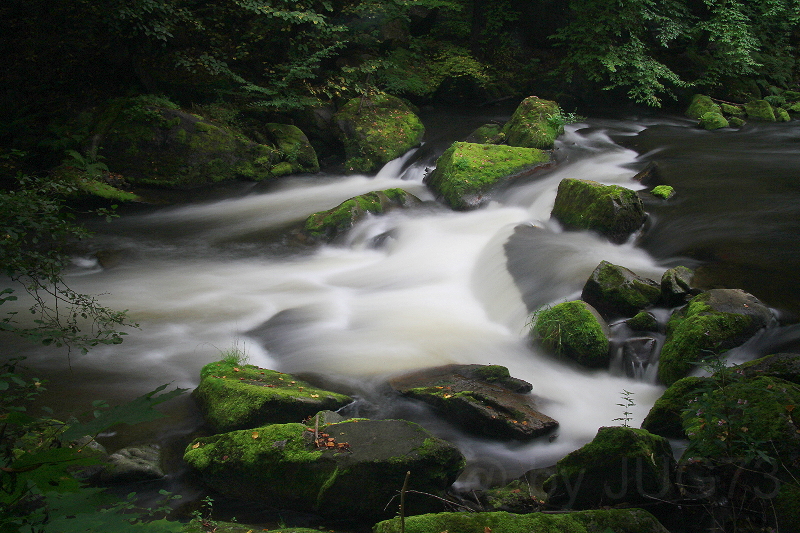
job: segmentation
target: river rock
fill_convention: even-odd
[[[380,215],[392,209],[405,207],[421,203],[418,198],[402,189],[397,188],[380,191],[375,191],[351,198],[329,210],[312,214],[305,221],[302,232],[306,240],[331,242],[369,215]]]
[[[464,458],[454,446],[436,437],[415,423],[399,420],[354,420],[320,427],[319,441],[330,444],[319,448],[314,439],[314,428],[301,424],[278,424],[198,438],[186,448],[184,458],[188,465],[196,470],[208,486],[225,495],[287,509],[344,518],[377,519],[396,515],[398,492],[403,485],[407,472],[411,472],[408,485],[409,493],[406,498],[406,514],[414,514],[442,509],[439,499],[464,466]]]
[[[333,119],[337,127],[337,135],[344,145],[346,158],[345,167],[352,172],[370,172],[376,170],[389,161],[402,155],[421,142],[425,130],[421,121],[408,105],[398,98],[384,94],[359,97],[350,100],[334,115]]]
[[[653,498],[666,500],[675,494],[673,478],[676,465],[669,442],[664,438],[640,429],[616,426],[600,428],[595,438],[589,443],[558,461],[555,474],[545,482],[544,487],[548,494],[548,504],[569,509],[585,509],[624,503],[631,505],[652,503]]]
[[[278,147],[259,144],[228,128],[179,109],[164,98],[139,97],[131,99],[119,99],[110,103],[97,120],[99,125],[94,137],[97,145],[102,151],[112,172],[122,174],[127,181],[139,185],[181,189],[194,187],[237,178],[263,180],[294,171],[315,171],[319,168],[308,158],[302,157],[303,149],[292,154],[282,151],[290,146],[294,151],[298,143],[288,143],[288,134],[280,133]],[[275,125],[275,129],[284,131],[293,127]]]
[[[692,98],[691,102],[685,114],[688,117],[699,121],[703,115],[710,112],[721,114],[722,111],[719,105],[713,101],[710,97],[700,94],[695,94]]]
[[[485,196],[492,187],[505,180],[549,161],[550,155],[546,152],[533,148],[524,148],[498,145],[455,142],[437,159],[434,171],[425,180],[430,189],[447,204],[454,209],[464,209],[476,207],[485,201]]]
[[[506,136],[503,132],[503,125],[499,124],[489,123],[475,129],[465,140],[465,142],[479,144],[502,144],[506,141]]]
[[[281,160],[274,163],[270,173],[274,176],[280,176],[299,173],[317,172],[319,168],[317,155],[304,132],[294,125],[274,123],[266,123],[262,129],[268,133],[270,142],[282,155]]]
[[[373,527],[373,533],[427,533],[447,531],[461,533],[552,533],[560,532],[579,533],[669,533],[654,516],[642,509],[601,509],[557,514],[545,513],[515,514],[501,511],[469,513],[453,512],[412,516],[406,516],[402,525],[399,517],[380,522]]]
[[[164,477],[164,472],[161,466],[161,450],[158,445],[150,444],[150,445],[126,447],[108,456],[105,466],[99,478],[106,483],[121,483],[158,480]]]
[[[553,149],[555,139],[564,132],[563,123],[559,121],[561,110],[556,102],[542,99],[535,96],[530,96],[522,101],[516,109],[511,118],[504,126],[502,131],[506,138],[507,144],[511,146],[542,149]]]
[[[676,306],[683,305],[689,301],[693,296],[698,295],[700,291],[692,287],[692,281],[694,277],[694,272],[689,268],[682,266],[678,266],[669,269],[663,273],[661,280],[661,288],[662,298],[665,303],[670,306]]]
[[[751,100],[745,104],[745,110],[748,118],[752,120],[757,120],[761,121],[774,122],[776,121],[775,113],[771,105],[765,100]]]
[[[529,393],[533,387],[528,383],[510,376],[507,368],[499,365],[448,365],[426,369],[394,378],[388,383],[397,391],[406,396],[419,400],[432,406],[445,418],[468,431],[494,438],[528,440],[548,433],[558,426],[558,422],[538,411],[534,399]]]
[[[638,276],[630,270],[620,266],[614,265],[607,261],[602,261],[595,269],[583,287],[581,299],[590,304],[606,319],[624,316],[630,317],[645,309],[654,305],[658,302],[661,296],[661,289],[658,283],[650,279]]]
[[[300,421],[320,411],[339,409],[353,400],[348,396],[317,388],[288,374],[225,360],[206,364],[201,370],[201,382],[192,394],[204,416],[207,425],[217,432],[254,427],[266,424]]]
[[[652,313],[645,311],[641,311],[631,318],[626,320],[625,324],[634,331],[653,332],[659,331],[659,324],[656,318]]]
[[[800,385],[800,354],[796,353],[778,353],[770,355],[742,364],[739,367],[745,375],[749,377],[766,376],[780,378]]]
[[[730,127],[728,120],[720,113],[716,112],[706,112],[700,117],[699,126],[707,130],[713,130]]]
[[[753,296],[739,289],[712,289],[692,298],[687,305],[674,313],[668,322],[666,339],[660,355],[658,376],[660,380],[668,386],[689,373],[693,369],[693,364],[711,357],[717,357],[725,351],[742,344],[773,321],[773,316],[769,309]]]
[[[646,217],[642,201],[634,191],[617,185],[609,186],[592,181],[567,178],[560,182],[551,216],[569,229],[581,229],[597,231],[616,243],[623,242],[643,225]]]
[[[674,197],[676,193],[675,192],[674,188],[668,185],[658,185],[651,190],[650,194],[656,197],[664,200],[668,200]]]
[[[670,439],[686,439],[682,419],[684,410],[688,408],[695,399],[710,386],[708,378],[690,376],[678,380],[670,386],[654,404],[640,426],[651,433]]]
[[[540,311],[533,318],[532,336],[540,341],[545,349],[558,356],[568,358],[590,368],[607,367],[610,361],[609,348],[609,334],[608,325],[598,312],[589,304],[583,301],[572,301],[558,304]]]

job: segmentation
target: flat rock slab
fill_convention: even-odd
[[[447,419],[468,431],[495,438],[528,440],[547,434],[558,426],[558,422],[537,410],[534,397],[529,394],[532,387],[529,383],[510,377],[505,367],[494,365],[448,365],[419,371],[394,378],[389,383],[392,388],[405,396],[419,400],[432,406]]]

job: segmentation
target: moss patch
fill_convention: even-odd
[[[466,209],[480,204],[484,194],[501,181],[533,166],[550,161],[550,155],[546,152],[533,148],[524,148],[505,146],[456,142],[441,155],[436,163],[436,167],[427,180],[427,185],[453,209]]]
[[[775,113],[771,105],[765,100],[753,100],[745,104],[745,110],[748,118],[754,120],[758,120],[772,122],[776,121]]]
[[[686,435],[683,428],[682,416],[683,410],[689,406],[691,401],[696,398],[700,390],[706,386],[707,378],[693,377],[685,377],[672,384],[654,404],[642,423],[642,428],[654,434],[673,439],[685,439]]]
[[[584,301],[572,301],[559,304],[541,311],[534,318],[531,334],[541,342],[545,349],[559,356],[570,358],[585,366],[592,368],[605,367],[609,362],[609,342],[607,325],[594,308]]]
[[[704,113],[699,119],[699,126],[707,130],[714,130],[729,127],[729,122],[721,113],[712,111]]]
[[[502,132],[505,136],[508,145],[520,147],[544,149],[553,149],[555,139],[563,132],[563,125],[559,121],[561,110],[556,102],[542,99],[532,96],[523,100],[516,109],[508,123],[503,127]]]
[[[666,185],[660,185],[653,188],[650,193],[655,196],[661,198],[665,200],[671,199],[675,194],[674,188],[670,186]]]
[[[711,98],[705,95],[695,94],[692,99],[690,104],[685,114],[688,117],[696,120],[700,120],[704,114],[711,112],[716,113],[721,113],[720,106],[714,102]]]

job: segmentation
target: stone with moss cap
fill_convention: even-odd
[[[389,383],[394,389],[404,395],[421,401],[433,407],[448,420],[468,431],[493,438],[528,440],[548,433],[558,426],[558,422],[537,410],[534,399],[529,393],[532,387],[529,383],[510,376],[507,368],[499,365],[446,365],[422,370],[393,378]]]
[[[695,94],[692,98],[691,102],[685,114],[688,117],[699,121],[703,115],[709,112],[721,113],[721,109],[719,105],[713,101],[710,97],[700,94]]]
[[[201,371],[201,382],[192,394],[204,416],[206,423],[216,432],[254,427],[270,423],[300,421],[322,410],[335,410],[353,401],[349,396],[317,388],[290,375],[250,365],[243,365],[223,360],[205,365]]]
[[[349,100],[332,118],[337,126],[336,133],[344,145],[346,158],[345,167],[352,172],[370,172],[376,170],[389,161],[400,156],[421,142],[425,129],[421,121],[408,105],[398,98],[385,94],[369,95]]]
[[[739,367],[746,376],[751,377],[764,376],[775,377],[798,384],[800,384],[800,354],[796,353],[777,353],[762,357],[752,361],[744,363]]]
[[[480,144],[502,144],[506,141],[506,136],[503,132],[503,127],[501,124],[489,123],[475,129],[465,140],[465,142]]]
[[[582,300],[590,304],[606,319],[614,318],[622,316],[631,317],[640,311],[656,304],[661,296],[661,290],[659,284],[652,280],[636,275],[633,271],[603,260],[594,270],[584,286],[581,295]]]
[[[641,427],[646,430],[656,435],[671,439],[685,439],[686,435],[683,428],[682,413],[699,394],[707,387],[708,378],[690,376],[680,379],[671,385],[654,404],[643,421]]]
[[[542,344],[544,348],[558,356],[568,358],[590,368],[598,368],[607,367],[610,361],[609,348],[609,331],[606,322],[591,305],[583,301],[572,301],[558,304],[537,312],[532,319],[531,335]]]
[[[316,153],[305,134],[297,126],[277,123],[268,123],[263,126],[273,141],[273,145],[281,154],[280,159],[274,166],[272,172],[274,176],[299,173],[313,173],[319,171],[319,165]],[[282,166],[277,163],[287,163]]]
[[[699,118],[699,126],[707,130],[714,130],[729,127],[729,122],[720,112],[706,112]]]
[[[615,185],[604,185],[593,181],[567,178],[560,182],[551,216],[569,229],[580,229],[597,231],[616,243],[622,243],[645,223],[646,215],[642,202],[634,190]]]
[[[542,149],[553,149],[555,139],[564,132],[561,110],[556,102],[542,99],[535,96],[530,96],[522,101],[516,109],[511,118],[505,125],[502,130],[505,135],[507,144],[511,146]]]
[[[653,188],[650,192],[652,195],[665,200],[671,199],[676,194],[673,187],[666,185],[660,185]]]
[[[774,122],[776,121],[775,113],[771,105],[765,100],[751,100],[745,104],[745,110],[748,118],[752,120],[757,120],[761,121]]]
[[[712,289],[692,298],[686,306],[673,314],[668,322],[666,339],[660,355],[658,375],[660,380],[668,386],[689,373],[697,362],[721,355],[725,351],[742,344],[773,321],[773,317],[769,309],[753,296],[739,289]]]
[[[476,207],[485,201],[485,196],[491,188],[510,177],[523,173],[549,161],[551,156],[546,152],[533,148],[525,148],[497,145],[455,142],[437,159],[436,168],[426,179],[427,184],[446,204],[455,209],[466,209]]]
[[[668,500],[677,493],[673,483],[675,463],[670,445],[667,439],[650,433],[646,430],[626,427],[601,427],[592,441],[558,461],[556,465],[556,473],[544,483],[544,488],[548,493],[548,504],[559,507],[575,509],[584,509],[625,503],[631,505],[652,503],[653,498]]]
[[[694,278],[694,271],[684,266],[679,266],[668,269],[662,276],[661,283],[662,300],[668,305],[673,306],[682,305],[686,303],[695,295],[699,294],[699,290],[692,287],[692,282]]]
[[[329,448],[318,449],[314,442],[314,428],[301,424],[280,424],[233,432],[197,439],[186,448],[184,459],[201,477],[208,486],[226,495],[297,511],[311,512],[348,519],[367,519],[386,518],[395,514],[396,505],[386,506],[403,485],[407,471],[411,471],[408,489],[441,497],[464,466],[464,458],[454,446],[434,436],[417,424],[400,420],[353,420],[322,426],[318,429],[335,443],[348,445],[343,449],[335,445]],[[428,512],[441,508],[436,498],[415,493],[406,495],[406,513]]]
[[[555,514],[545,513],[515,514],[501,511],[468,513],[460,512],[453,512],[412,516],[407,516],[402,527],[399,517],[380,522],[373,527],[373,533],[435,533],[447,531],[455,533],[604,533],[669,533],[653,515],[642,509],[604,509]]]
[[[332,241],[350,229],[358,222],[370,214],[375,215],[382,214],[391,209],[411,206],[421,202],[418,198],[402,189],[396,188],[380,191],[375,191],[351,198],[329,210],[312,214],[305,221],[302,232],[307,237],[314,241]]]

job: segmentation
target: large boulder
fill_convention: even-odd
[[[753,296],[739,289],[712,289],[692,298],[688,304],[673,314],[668,322],[666,339],[660,355],[658,376],[663,383],[669,386],[689,373],[696,363],[719,355],[728,350],[744,343],[758,331],[772,322],[773,317],[769,309]]]
[[[569,533],[668,533],[666,528],[651,514],[641,509],[603,509],[554,514],[546,513],[515,514],[501,511],[471,513],[453,512],[412,516],[406,516],[402,524],[399,517],[380,522],[373,528],[373,533],[429,533],[449,531],[455,533],[552,533],[560,532]]]
[[[238,132],[179,109],[167,100],[149,97],[115,100],[100,114],[93,141],[107,161],[108,167],[112,172],[120,174],[133,185],[173,188],[190,188],[238,178],[261,180],[293,172],[317,171],[316,156],[309,155],[312,150],[299,131],[290,126],[273,125],[277,141],[275,146],[255,143]]]
[[[453,209],[466,209],[480,205],[484,200],[484,196],[493,186],[510,177],[549,161],[550,155],[546,152],[533,148],[523,148],[501,145],[479,144],[460,142],[455,142],[438,158],[435,169],[426,179],[427,185]]]
[[[533,317],[531,335],[540,341],[544,348],[558,356],[570,359],[590,368],[607,367],[610,361],[609,348],[610,347],[608,326],[605,321],[591,305],[582,301],[572,301],[558,304],[540,311]]]
[[[558,461],[555,474],[545,482],[544,487],[548,494],[548,503],[557,507],[583,509],[615,505],[623,503],[632,505],[653,503],[653,498],[665,500],[676,494],[673,482],[675,463],[669,442],[664,438],[640,429],[615,426],[600,428],[595,438],[589,443]]]
[[[375,191],[351,198],[329,210],[312,214],[305,221],[302,232],[305,237],[313,241],[332,241],[350,229],[357,223],[369,215],[380,215],[392,209],[416,204],[421,202],[418,198],[402,189],[396,188],[379,191]]]
[[[493,438],[506,438],[526,440],[546,434],[558,426],[558,422],[536,410],[534,398],[530,394],[531,384],[510,376],[507,368],[499,365],[446,365],[403,375],[390,380],[390,385],[401,394],[419,400],[432,406],[450,421],[469,431]]]
[[[334,115],[333,119],[337,127],[337,134],[344,145],[346,157],[345,167],[351,172],[369,172],[378,169],[387,162],[400,156],[421,142],[425,130],[421,121],[408,105],[398,98],[384,94],[352,98]]]
[[[774,122],[776,121],[775,113],[771,105],[765,100],[751,100],[745,104],[745,110],[748,118],[752,120],[757,120],[761,121]]]
[[[317,388],[289,374],[224,360],[205,365],[201,370],[201,382],[192,394],[204,416],[206,423],[216,432],[255,427],[270,423],[298,422],[322,410],[336,410],[353,401],[349,396]]]
[[[642,226],[646,218],[643,203],[634,190],[615,185],[605,185],[592,181],[567,178],[560,182],[551,216],[569,229],[583,229],[596,231],[608,237],[612,242],[621,243]]]
[[[776,353],[743,364],[739,367],[745,376],[749,377],[766,376],[779,378],[796,384],[800,384],[800,354],[796,353]]]
[[[280,424],[198,438],[186,448],[184,458],[208,486],[224,495],[288,509],[344,518],[376,519],[394,516],[397,506],[389,505],[404,484],[406,473],[410,472],[406,505],[407,514],[441,510],[442,506],[438,499],[455,479],[464,465],[464,458],[456,448],[413,423],[400,420],[355,420],[321,426],[315,442],[315,428],[300,424]]]
[[[542,99],[532,95],[522,101],[502,130],[508,145],[522,147],[544,149],[553,149],[555,139],[564,131],[562,122],[558,120],[561,115],[561,110],[556,102]]]
[[[631,317],[635,315],[640,311],[656,304],[661,297],[661,289],[659,284],[652,280],[638,276],[630,270],[620,266],[614,265],[607,261],[602,261],[595,269],[583,287],[581,299],[593,306],[604,318],[608,319],[622,316]]]

